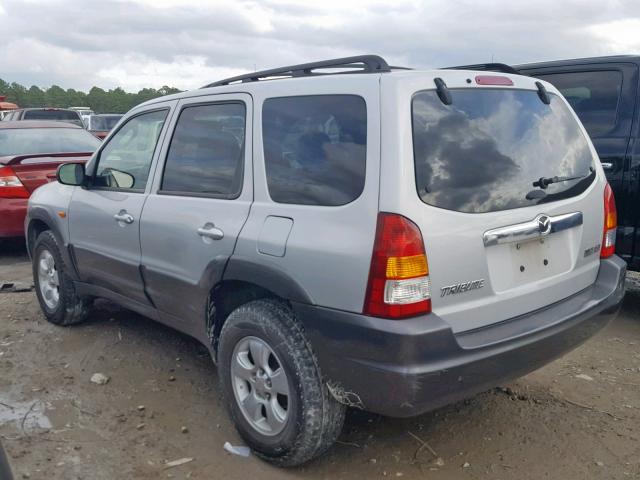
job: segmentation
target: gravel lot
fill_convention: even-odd
[[[7,450],[17,478],[54,479],[267,479],[285,478],[334,479],[392,477],[442,479],[640,479],[640,289],[634,277],[621,315],[597,336],[573,353],[511,384],[414,419],[394,420],[356,411],[349,414],[343,435],[328,455],[304,467],[285,471],[273,468],[255,458],[233,456],[223,450],[223,443],[241,444],[221,404],[216,389],[217,373],[205,349],[192,339],[107,302],[98,302],[88,323],[72,328],[55,328],[42,318],[34,292],[0,293],[0,438]],[[30,282],[30,266],[20,245],[0,246],[0,282]],[[111,378],[105,385],[96,385],[89,380],[97,372]],[[168,469],[166,463],[185,458],[193,460]]]

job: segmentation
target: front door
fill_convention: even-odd
[[[171,139],[163,147],[152,190],[144,207],[141,222],[142,267],[148,294],[158,309],[180,319],[183,329],[197,331],[205,314],[207,297],[212,287],[222,274],[226,261],[233,252],[237,237],[247,218],[253,197],[251,158],[251,97],[245,93],[184,100],[180,102]]]
[[[91,178],[88,188],[78,188],[74,191],[69,210],[70,239],[77,262],[77,267],[82,281],[105,288],[139,302],[148,304],[140,272],[140,244],[139,233],[140,217],[146,197],[147,185],[156,146],[161,137],[169,110],[169,106],[134,115],[126,121],[101,149],[87,168]]]

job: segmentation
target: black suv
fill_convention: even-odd
[[[613,190],[617,205],[618,222],[616,253],[628,262],[630,269],[640,270],[640,232],[639,227],[640,210],[637,206],[640,201],[640,101],[640,89],[639,78],[640,56],[609,56],[605,57],[565,60],[514,66],[520,73],[540,78],[553,84],[565,97],[578,115],[589,134],[598,153],[607,178]]]

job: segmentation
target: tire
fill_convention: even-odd
[[[279,466],[297,466],[323,454],[335,441],[342,430],[346,407],[335,400],[324,383],[314,355],[301,327],[288,307],[274,300],[262,299],[243,304],[231,313],[223,326],[220,336],[218,356],[219,362],[219,376],[223,398],[238,431],[243,439],[260,458]],[[262,402],[259,367],[253,379],[243,380],[235,372],[239,371],[244,376],[248,371],[243,366],[259,365],[249,352],[256,351],[259,357],[265,351],[255,348],[262,343],[271,349],[266,368],[267,388],[273,387],[271,399],[265,402],[266,407],[258,407],[257,416],[260,420],[252,422],[245,413],[252,409],[241,406],[241,396],[246,394],[244,405],[252,406],[254,402],[246,402],[254,393]],[[266,432],[270,420],[278,416],[277,410],[281,413],[285,411],[286,418],[282,424],[272,421],[277,426]],[[278,374],[284,372],[288,391],[287,402],[282,401],[284,396],[279,393],[285,386]],[[267,407],[275,401],[279,407]]]
[[[32,268],[36,294],[42,310],[47,320],[55,325],[66,326],[77,324],[85,320],[91,303],[91,299],[77,296],[72,279],[68,274],[68,269],[60,252],[60,245],[51,231],[47,230],[41,233],[36,240],[33,251]]]

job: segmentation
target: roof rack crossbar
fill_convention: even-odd
[[[260,71],[232,77],[214,82],[206,85],[201,88],[206,88],[225,85],[238,82],[244,83],[258,81],[272,77],[296,77],[316,75],[325,75],[330,73],[315,72],[316,70],[343,69],[347,71],[333,73],[373,73],[388,72],[392,69],[382,57],[375,55],[363,55],[357,56],[334,59],[296,65]]]
[[[465,65],[448,67],[442,68],[445,69],[469,70],[492,71],[513,74],[521,74],[518,70],[511,66],[506,64],[500,63],[483,63],[479,64]]]

